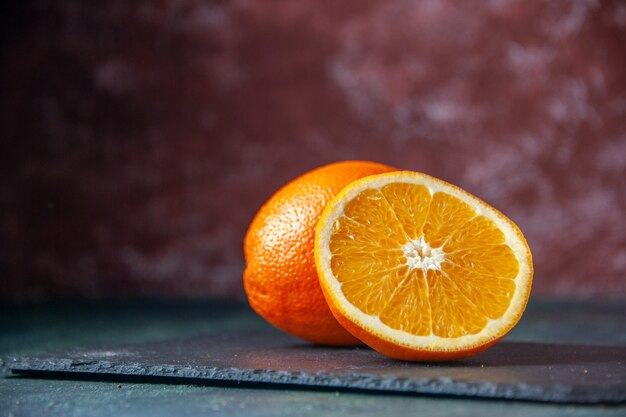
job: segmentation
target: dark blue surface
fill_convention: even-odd
[[[626,414],[625,406],[584,406],[420,396],[410,396],[295,390],[282,388],[238,388],[234,387],[135,383],[112,381],[99,382],[21,378],[8,375],[5,366],[0,384],[0,415],[93,415],[150,415],[211,413],[217,415],[302,415],[323,413],[327,415],[412,415],[425,413],[432,416],[467,416],[472,415],[499,416],[621,416]],[[266,330],[270,327],[244,307],[211,303],[167,303],[129,302],[95,305],[67,305],[5,308],[0,321],[0,346],[3,356],[32,355],[40,351],[123,343],[139,343],[222,333],[227,330]],[[625,346],[626,342],[625,302],[575,302],[534,300],[530,305],[521,322],[507,338],[508,342],[525,341],[534,342]]]

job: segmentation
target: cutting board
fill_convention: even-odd
[[[160,383],[229,384],[233,385],[362,391],[411,395],[440,395],[567,403],[626,403],[626,347],[508,342],[501,342],[478,356],[461,361],[444,363],[412,363],[387,358],[366,347],[338,348],[311,345],[274,330],[264,330],[258,332],[230,333],[162,342],[91,349],[81,349],[8,359],[7,364],[13,373],[35,377],[48,377],[131,380]]]

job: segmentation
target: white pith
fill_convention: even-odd
[[[406,264],[411,269],[421,269],[425,272],[427,270],[441,270],[441,264],[445,259],[445,253],[441,247],[437,248],[433,248],[422,238],[409,241],[404,245],[402,246],[403,254],[407,260]]]
[[[500,337],[519,320],[525,306],[532,280],[531,256],[521,234],[510,220],[477,198],[449,184],[424,174],[408,172],[395,172],[362,179],[350,185],[346,190],[342,191],[328,207],[324,217],[324,221],[319,224],[316,237],[317,263],[322,272],[319,274],[321,283],[337,300],[336,306],[349,320],[372,333],[384,339],[393,338],[395,343],[411,348],[422,350],[449,351],[463,350],[486,343]],[[344,212],[345,206],[363,191],[369,189],[379,189],[388,184],[399,182],[426,186],[431,193],[444,192],[457,198],[474,208],[477,215],[482,215],[492,220],[505,236],[505,244],[511,248],[519,264],[518,274],[514,281],[516,285],[516,291],[507,310],[502,317],[490,321],[480,333],[453,338],[441,337],[433,334],[424,336],[419,336],[389,327],[377,317],[366,314],[348,301],[341,289],[342,284],[335,278],[330,266],[331,254],[329,244],[333,224]],[[433,248],[421,239],[407,242],[402,248],[407,259],[407,264],[410,268],[439,269],[445,260],[445,252],[440,248]]]

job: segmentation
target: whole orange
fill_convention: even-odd
[[[255,311],[276,327],[294,336],[316,343],[330,345],[341,345],[360,344],[358,340],[344,329],[333,316],[323,295],[318,279],[314,257],[315,228],[327,203],[347,185],[356,180],[368,176],[396,170],[391,167],[373,162],[357,161],[346,161],[329,164],[311,171],[295,179],[276,192],[261,208],[251,223],[244,240],[244,253],[246,264],[244,275],[244,287],[250,304]]]

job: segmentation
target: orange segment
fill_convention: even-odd
[[[397,358],[415,360],[441,360],[465,357],[483,350],[504,336],[520,318],[528,298],[532,279],[532,264],[530,252],[521,232],[509,219],[479,199],[454,186],[423,174],[408,172],[395,172],[368,177],[350,184],[329,203],[318,224],[315,245],[316,265],[322,289],[333,314],[346,329],[373,348]]]
[[[507,279],[460,269],[454,265],[447,263],[443,270],[448,276],[457,277],[461,276],[465,278],[455,280],[456,285],[458,286],[461,293],[470,301],[480,309],[481,315],[490,319],[496,319],[502,316],[506,311],[510,304],[511,299],[516,289],[515,281],[512,279]]]
[[[359,280],[345,282],[342,286],[351,303],[359,305],[362,310],[368,314],[378,314],[381,310],[381,305],[386,304],[385,295],[394,293],[397,288],[401,288],[403,282],[406,278],[409,268],[403,267],[388,271],[379,272],[366,276]]]
[[[423,207],[422,211],[428,212],[427,217],[424,227],[424,237],[431,247],[440,247],[457,231],[477,216],[476,211],[470,206],[457,198],[445,193],[439,192],[433,195],[432,201],[429,207]]]
[[[365,190],[345,207],[344,214],[333,226],[337,229],[333,236],[333,245],[341,246],[345,250],[369,250],[392,249],[405,242],[406,238],[401,226],[395,219],[393,213],[389,208],[382,194],[377,190]],[[357,240],[362,243],[358,245],[352,244]],[[367,212],[363,209],[367,207]]]
[[[387,251],[382,251],[341,254],[333,256],[331,262],[331,266],[338,280],[343,283],[344,282],[362,279],[363,275],[390,271],[403,265],[402,256],[402,251],[385,250]]]
[[[427,271],[427,278],[429,289],[428,296],[431,304],[432,314],[431,330],[433,335],[441,337],[453,338],[480,332],[487,325],[487,318],[482,314],[477,306],[460,291],[455,281],[441,271],[433,270]]]
[[[381,321],[388,326],[395,329],[418,335],[425,335],[430,334],[431,328],[431,308],[429,304],[428,289],[421,270],[414,270],[410,271],[405,266],[404,281],[392,290],[387,300],[383,300],[378,306],[379,316]],[[380,304],[386,304],[381,310]]]
[[[451,239],[449,239],[446,245],[446,250],[449,252],[459,249],[467,249],[475,247],[480,247],[503,244],[505,241],[505,236],[498,228],[493,221],[483,216],[477,216],[458,228],[454,233]]]
[[[423,210],[422,207],[429,207],[432,199],[431,194],[427,188],[423,186],[417,186],[413,184],[403,183],[392,183],[381,188],[381,192],[392,209],[400,224],[410,239],[414,239],[421,237],[428,210]]]
[[[458,249],[447,254],[448,263],[452,263],[469,272],[491,275],[499,277],[512,279],[516,277],[519,271],[519,263],[512,249],[507,244],[493,245],[476,246],[466,249]]]

